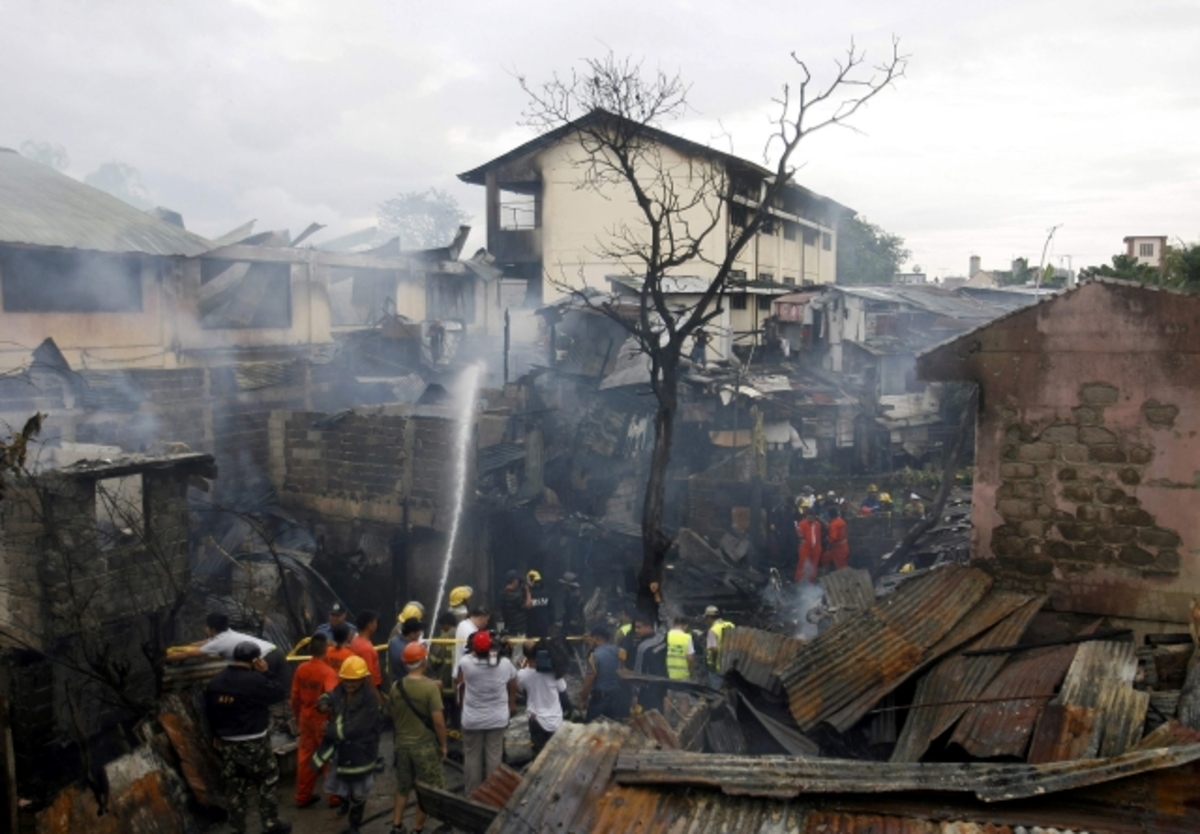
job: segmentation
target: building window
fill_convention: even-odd
[[[108,550],[115,546],[136,543],[145,537],[145,513],[143,479],[141,474],[102,479],[95,482],[95,508],[97,543],[101,550]]]
[[[770,272],[759,272],[758,275],[758,280],[764,282],[774,282],[774,274]]]
[[[816,246],[817,242],[817,234],[816,230],[807,227],[803,227],[803,243],[807,246]]]
[[[729,271],[729,281],[731,282],[746,281],[746,274],[745,270],[738,269],[734,269]]]
[[[537,228],[539,224],[538,220],[537,203],[535,195],[512,191],[500,190],[498,209],[499,228],[503,231],[527,230]]]
[[[1139,257],[1154,257],[1154,245],[1151,243],[1141,243],[1139,246]]]
[[[760,311],[771,311],[772,296],[764,295],[759,295],[757,298],[757,309]]]
[[[136,257],[103,255],[71,251],[9,250],[0,255],[0,285],[3,295],[3,309],[7,312],[60,312],[64,313],[141,312],[143,308],[142,289],[142,262]]]
[[[290,264],[284,263],[229,261],[204,259],[201,263],[200,314],[201,327],[208,329],[251,328],[290,328],[292,319]]]
[[[768,216],[764,218],[760,228],[762,235],[775,236],[777,219]]]
[[[823,232],[821,235],[822,249],[825,251],[831,251],[832,247],[832,237],[830,233]]]
[[[790,275],[785,274],[782,279],[783,284],[791,286],[795,285],[796,281],[795,277]]]
[[[796,232],[797,224],[789,221],[783,221],[783,233],[785,240],[791,241],[795,241],[797,236]]]
[[[747,210],[744,206],[738,205],[732,205],[730,208],[730,223],[733,228],[744,228],[747,224],[747,219],[748,215]]]
[[[729,294],[730,308],[733,310],[747,310],[747,296],[745,293]]]

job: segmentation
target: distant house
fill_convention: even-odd
[[[973,499],[973,555],[1011,587],[1047,592],[1055,610],[1159,622],[1184,622],[1192,598],[1200,596],[1200,500],[1200,301],[1200,297],[1120,281],[1096,280],[962,334],[922,354],[917,361],[919,378],[929,381],[969,380],[980,386]]]
[[[1124,240],[1127,255],[1136,259],[1139,264],[1152,266],[1161,271],[1165,265],[1165,257],[1167,246],[1167,236],[1126,236]]]
[[[637,230],[641,216],[631,193],[614,184],[601,194],[586,184],[585,155],[577,129],[589,120],[620,118],[597,110],[570,124],[533,139],[476,168],[458,175],[462,181],[486,187],[488,248],[507,277],[526,280],[530,306],[554,300],[573,288],[605,289],[606,278],[623,266],[596,253],[609,232],[624,225]],[[754,241],[744,249],[735,266],[742,280],[772,282],[795,287],[833,283],[836,275],[837,221],[851,210],[796,183],[789,187]],[[685,217],[707,226],[716,211],[717,226],[706,241],[701,257],[685,267],[700,279],[710,278],[725,253],[731,230],[746,222],[773,172],[757,164],[660,130],[645,128],[649,136],[660,145],[665,167],[674,172],[684,204],[700,178],[692,173],[697,164],[709,165],[729,182],[733,193],[729,202],[696,208]]]

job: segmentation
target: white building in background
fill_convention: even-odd
[[[586,184],[587,165],[577,128],[587,120],[618,117],[595,110],[575,122],[545,134],[459,176],[464,182],[486,186],[488,250],[508,278],[520,278],[527,282],[526,304],[549,302],[583,286],[605,291],[608,276],[629,272],[629,265],[600,254],[614,229],[628,228],[636,234],[642,230],[641,214],[627,185],[613,183],[601,193]],[[771,219],[737,259],[735,280],[798,287],[835,283],[838,221],[852,210],[794,183],[785,191],[778,205],[770,209]],[[703,245],[700,257],[682,266],[687,279],[709,280],[724,257],[731,230],[746,222],[773,172],[760,165],[660,130],[646,129],[659,145],[663,168],[674,175],[681,200],[686,204],[688,183],[712,182],[705,175],[717,174],[731,185],[732,199],[694,207],[683,215],[689,223],[707,226],[715,216],[717,225]]]
[[[1164,267],[1167,242],[1167,236],[1126,236],[1124,240],[1127,255],[1136,258],[1139,264],[1152,266],[1161,271]]]

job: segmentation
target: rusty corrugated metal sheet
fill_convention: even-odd
[[[1023,764],[953,763],[896,764],[867,761],[766,756],[755,757],[648,751],[622,752],[612,773],[620,784],[700,787],[720,790],[727,795],[785,799],[822,794],[879,794],[923,791],[971,794],[988,803],[1039,796],[1104,783],[1140,773],[1174,767],[1200,760],[1200,744],[1145,751],[1134,751],[1117,757],[1036,765]]]
[[[1200,743],[1200,731],[1189,728],[1173,719],[1161,725],[1146,736],[1131,749],[1138,750],[1146,750],[1188,744]]]
[[[679,741],[666,719],[658,710],[650,710],[633,717],[630,721],[631,727],[650,741],[663,749],[674,750],[682,749]]]
[[[780,670],[779,677],[788,694],[790,709],[801,729],[807,731],[826,721],[842,732],[858,721],[870,707],[929,658],[929,652],[984,596],[993,581],[982,570],[953,565],[905,583],[892,595],[880,601],[866,611],[837,624],[811,642],[802,646],[796,656]],[[975,635],[963,635],[963,642]]]
[[[831,811],[813,811],[805,821],[804,834],[1013,834],[1013,828],[1006,825],[957,821],[941,822],[899,816]],[[1058,834],[1072,834],[1064,830]]]
[[[225,801],[220,773],[220,766],[199,716],[188,701],[176,693],[167,693],[160,700],[158,719],[179,759],[180,768],[192,794],[201,805],[225,807]]]
[[[1009,660],[980,696],[981,703],[967,710],[955,729],[950,741],[961,746],[971,755],[980,758],[1014,757],[1023,758],[1036,720],[1043,707],[1054,695],[1075,655],[1076,645],[1026,651]]]
[[[786,635],[744,627],[737,627],[725,633],[722,642],[721,672],[735,671],[750,683],[772,692],[782,692],[782,686],[778,677],[778,671],[795,657],[804,646],[804,642]]]
[[[824,591],[826,603],[833,612],[833,621],[837,623],[871,607],[875,602],[874,588],[868,570],[848,568],[829,573],[820,580]]]
[[[469,797],[472,800],[498,809],[504,806],[521,782],[521,775],[506,765],[502,764],[499,768],[490,775]]]
[[[932,741],[947,731],[972,706],[967,703],[954,704],[949,702],[965,702],[977,698],[1004,665],[1006,655],[965,657],[960,653],[956,653],[940,662],[918,681],[912,704],[914,708],[909,712],[891,758],[892,762],[918,762]],[[990,596],[997,597],[1010,594],[1019,607],[994,627],[965,648],[980,649],[1005,647],[1016,644],[1045,601],[1045,597],[1031,598],[1002,591],[994,591]],[[922,707],[924,704],[945,704],[941,706]]]
[[[1097,641],[1080,644],[1055,703],[1096,710],[1085,755],[1105,757],[1121,754],[1141,739],[1150,697],[1148,693],[1134,690],[1132,685],[1137,669],[1136,648],[1132,642]]]

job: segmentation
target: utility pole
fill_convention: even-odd
[[[1039,289],[1043,272],[1045,267],[1045,261],[1048,248],[1055,233],[1064,224],[1057,224],[1049,229],[1047,237],[1043,247],[1038,273],[1035,279],[1035,291]]]

